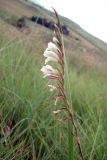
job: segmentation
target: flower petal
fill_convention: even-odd
[[[54,51],[52,52],[58,53],[59,49],[56,45],[57,44],[52,43],[54,42],[50,42],[49,41],[47,50]]]
[[[59,87],[57,86],[51,85],[47,85],[50,87],[50,91],[59,90]]]
[[[50,76],[58,78],[59,73],[57,69],[52,68],[52,66],[48,65],[44,66],[43,66],[41,70],[43,72],[44,76],[43,75],[44,78],[47,77],[49,78]]]
[[[59,76],[53,75],[48,75],[47,77],[50,79],[59,79]]]
[[[59,44],[59,42],[57,38],[55,37],[53,37],[53,41],[55,44]]]
[[[48,65],[44,66],[43,66],[41,70],[42,72],[46,72],[50,70],[50,71],[54,71],[53,70],[52,66]]]
[[[59,61],[55,58],[49,57],[45,60],[45,64],[46,64],[50,61],[58,62]]]
[[[57,59],[58,61],[59,59],[58,54],[56,52],[50,51],[46,49],[45,53],[44,51],[44,56],[47,57],[52,57]]]

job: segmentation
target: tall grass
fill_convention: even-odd
[[[67,131],[67,125],[66,121],[57,121],[56,118],[61,119],[62,117],[56,117],[51,113],[55,109],[51,102],[52,100],[52,96],[49,92],[46,86],[46,81],[42,77],[39,71],[42,65],[41,56],[36,50],[34,54],[34,52],[25,42],[19,43],[12,43],[9,48],[5,46],[10,41],[1,37],[0,44],[0,159],[5,160],[10,160],[14,159],[21,160],[27,159],[40,160],[66,160],[68,152]],[[107,84],[106,77],[102,77],[101,74],[87,71],[78,72],[76,68],[69,64],[69,71],[70,89],[72,92],[72,102],[74,107],[75,115],[78,119],[79,133],[82,143],[82,146],[85,160],[107,160],[107,150],[106,152],[107,144]],[[77,152],[76,146],[74,146],[74,160],[78,160],[79,156]]]

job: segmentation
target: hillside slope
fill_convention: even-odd
[[[0,23],[0,28],[5,28],[3,32],[7,31],[11,38],[15,38],[23,39],[23,37],[29,39],[29,44],[37,53],[38,49],[41,53],[47,44],[51,39],[53,32],[46,28],[37,24],[33,24],[32,22],[28,21],[27,20],[28,28],[24,28],[22,32],[14,26],[11,25],[7,23],[7,20],[13,16],[17,19],[23,16],[30,17],[34,15],[49,19],[55,21],[55,17],[53,13],[37,5],[35,5],[29,2],[25,2],[24,0],[7,0],[9,1],[0,0],[0,13],[1,21],[4,23]],[[60,17],[62,23],[68,26],[70,31],[70,35],[68,36],[64,36],[65,45],[66,51],[70,58],[69,60],[72,64],[77,66],[79,68],[92,68],[96,69],[96,68],[100,69],[104,71],[107,71],[107,54],[105,53],[106,49],[107,49],[106,44],[90,35],[84,31],[76,24],[66,18],[62,17]],[[14,30],[14,34],[11,34],[13,30]],[[4,27],[1,25],[5,23]],[[3,31],[1,31],[2,35]]]

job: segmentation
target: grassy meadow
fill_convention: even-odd
[[[68,150],[67,148],[68,144],[67,137],[67,121],[61,121],[66,115],[53,115],[53,110],[60,107],[59,103],[55,108],[52,96],[47,87],[47,80],[43,79],[40,70],[43,64],[42,52],[35,50],[35,54],[31,47],[27,45],[27,39],[21,42],[19,39],[14,40],[14,41],[8,38],[3,34],[0,38],[0,159],[7,160],[17,159],[18,160],[30,159],[43,160],[67,160],[67,154]],[[72,100],[73,106],[78,122],[78,129],[82,145],[85,160],[107,160],[107,154],[106,150],[107,144],[107,126],[107,86],[106,75],[95,70],[86,70],[77,66],[68,63],[68,68],[69,76],[66,80],[67,82],[69,77],[69,90],[67,94],[72,96]],[[76,160],[80,159],[75,145],[75,150],[74,159]],[[41,48],[43,48],[41,43]]]
[[[60,114],[54,115],[53,112],[55,109],[60,108],[61,104],[59,103],[54,107],[53,93],[50,92],[47,86],[50,82],[42,77],[42,74],[40,70],[44,63],[43,53],[47,46],[47,43],[52,40],[53,33],[47,29],[43,30],[43,27],[36,25],[37,29],[32,32],[32,28],[29,35],[25,30],[25,33],[19,31],[12,26],[8,25],[4,22],[0,21],[0,160],[68,160],[68,143],[67,120],[65,114]],[[75,117],[77,118],[78,130],[83,150],[84,160],[107,160],[107,72],[106,65],[100,64],[96,57],[88,60],[86,56],[84,60],[85,53],[82,54],[84,47],[80,43],[65,37],[64,39],[68,69],[64,72],[68,73],[65,79],[67,86],[67,94],[69,101],[72,101]],[[79,160],[79,156],[76,144],[74,147],[74,160]]]

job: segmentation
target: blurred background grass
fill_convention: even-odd
[[[27,41],[25,38],[24,42],[18,43],[21,41],[18,39],[14,40],[14,42],[2,36],[0,39],[0,93],[0,134],[1,138],[0,143],[0,157],[3,159],[11,159],[15,157],[17,159],[26,159],[29,157],[33,157],[30,159],[59,159],[67,159],[67,125],[65,120],[64,124],[56,120],[64,117],[62,116],[55,117],[52,112],[55,108],[54,106],[54,102],[48,90],[47,85],[48,84],[47,80],[43,79],[41,74],[40,69],[43,63],[42,58],[42,52],[34,51],[31,47],[27,45]],[[106,136],[107,128],[106,130],[107,118],[107,83],[105,74],[101,73],[97,71],[79,69],[73,64],[69,64],[69,74],[70,88],[72,95],[73,107],[78,120],[79,132],[82,144],[85,159],[95,159],[99,160],[103,158],[106,160],[107,154],[106,149],[107,145],[106,141],[107,135]],[[79,159],[78,157],[78,153],[75,153],[75,159]]]

